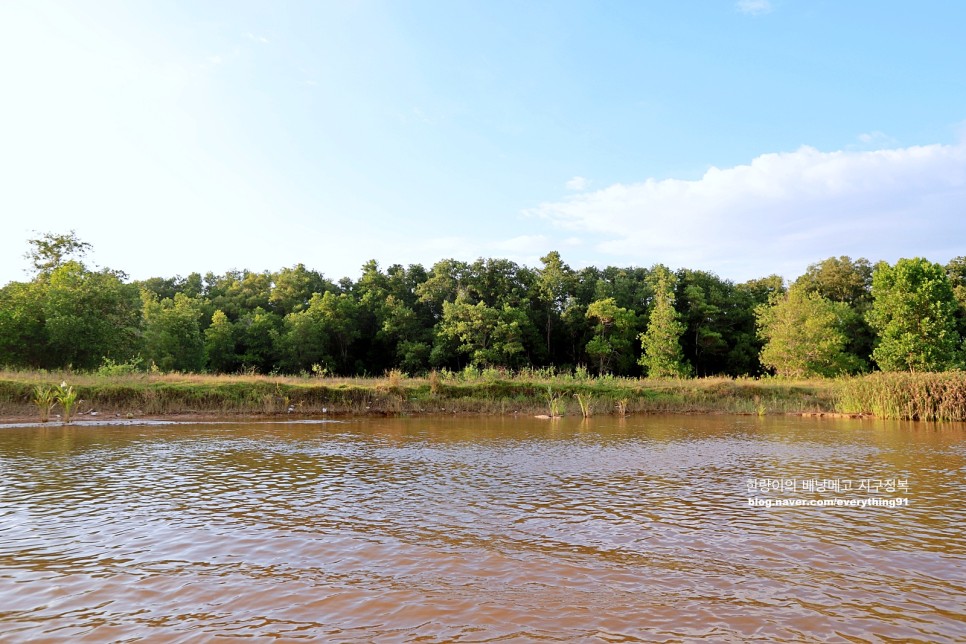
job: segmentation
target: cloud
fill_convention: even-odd
[[[877,130],[860,134],[856,137],[859,143],[861,148],[868,149],[884,148],[897,145],[898,143],[896,139],[880,131]]]
[[[601,190],[574,195],[561,201],[545,203],[525,213],[549,220],[558,228],[591,236],[598,251],[628,258],[640,266],[660,262],[675,266],[714,271],[734,279],[761,277],[775,272],[791,277],[800,273],[807,265],[833,255],[864,256],[873,260],[923,255],[938,262],[963,253],[955,244],[966,235],[962,204],[966,202],[966,142],[955,145],[933,145],[883,150],[822,152],[807,146],[793,152],[764,154],[747,164],[723,169],[711,167],[699,180],[651,179],[635,184],[615,184]]]
[[[567,181],[565,186],[568,190],[577,191],[581,191],[586,190],[589,186],[589,182],[586,178],[579,176],[575,176]]]
[[[760,15],[770,13],[773,9],[770,0],[738,0],[735,7],[741,12],[750,15]]]
[[[256,35],[249,32],[245,32],[242,36],[251,41],[262,44],[269,44],[270,40],[266,37],[261,35]]]

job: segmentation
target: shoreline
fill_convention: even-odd
[[[0,370],[0,421],[24,422],[40,420],[37,393],[67,385],[76,396],[71,415],[73,419],[142,419],[151,420],[225,418],[319,418],[480,415],[497,416],[632,416],[642,414],[731,414],[760,416],[793,415],[808,417],[859,418],[966,422],[966,372],[924,373],[893,372],[843,378],[801,380],[713,377],[685,379],[642,379],[608,376],[578,378],[568,374],[546,376],[532,373],[432,373],[418,378],[392,372],[384,377],[351,378],[238,374],[228,375],[135,372],[124,374]],[[49,421],[56,425],[63,406],[54,402]]]

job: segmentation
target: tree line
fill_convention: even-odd
[[[381,268],[375,260],[366,263],[358,280],[333,281],[301,264],[274,271],[233,271],[131,281],[122,271],[90,268],[83,260],[91,248],[72,232],[28,239],[33,278],[0,288],[0,364],[15,368],[69,368],[91,370],[122,364],[185,372],[379,375],[394,368],[413,375],[435,369],[460,370],[468,366],[515,369],[552,367],[563,372],[581,366],[600,374],[666,377],[776,374],[792,377],[829,376],[873,370],[939,371],[961,367],[966,326],[966,258],[956,258],[944,266],[921,258],[900,260],[894,265],[835,256],[807,267],[807,272],[788,286],[777,274],[737,284],[706,271],[656,266],[571,269],[556,251],[548,253],[534,269],[505,259],[441,260],[428,269],[418,264]]]

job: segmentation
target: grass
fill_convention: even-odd
[[[223,375],[137,372],[93,373],[59,371],[0,370],[0,416],[48,418],[55,404],[64,407],[64,420],[90,413],[136,417],[179,414],[242,415],[305,415],[516,414],[557,416],[567,414],[567,401],[575,400],[582,416],[611,413],[620,417],[644,413],[725,413],[755,415],[836,413],[922,421],[966,421],[966,372],[924,373],[876,373],[849,378],[798,380],[737,378],[641,379],[608,376],[592,377],[582,370],[574,374],[555,374],[547,370],[512,373],[503,371],[466,369],[460,372],[434,371],[423,377],[413,377],[396,370],[375,378],[346,378],[323,376]]]
[[[959,371],[938,373],[917,373],[911,372],[875,373],[839,381],[836,399],[836,408],[844,413],[867,414],[881,418],[892,419],[934,421],[966,421],[966,373]]]
[[[0,370],[0,416],[26,416],[38,413],[34,399],[37,388],[69,382],[77,397],[75,415],[83,415],[93,410],[105,415],[138,416],[202,413],[219,415],[250,414],[350,415],[365,414],[540,414],[565,415],[567,399],[576,400],[585,418],[593,412],[625,415],[647,413],[823,413],[835,411],[838,400],[835,380],[794,381],[750,378],[643,379],[534,372],[514,373],[491,370],[481,372],[467,369],[461,372],[435,371],[424,377],[411,377],[395,371],[373,378],[352,378],[300,376],[129,373],[111,374]]]

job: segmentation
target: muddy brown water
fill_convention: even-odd
[[[357,420],[337,423],[248,423],[0,428],[0,642],[453,641],[785,641],[966,641],[966,426],[792,418],[662,416],[554,420],[495,418]],[[765,501],[803,504],[765,507]]]

